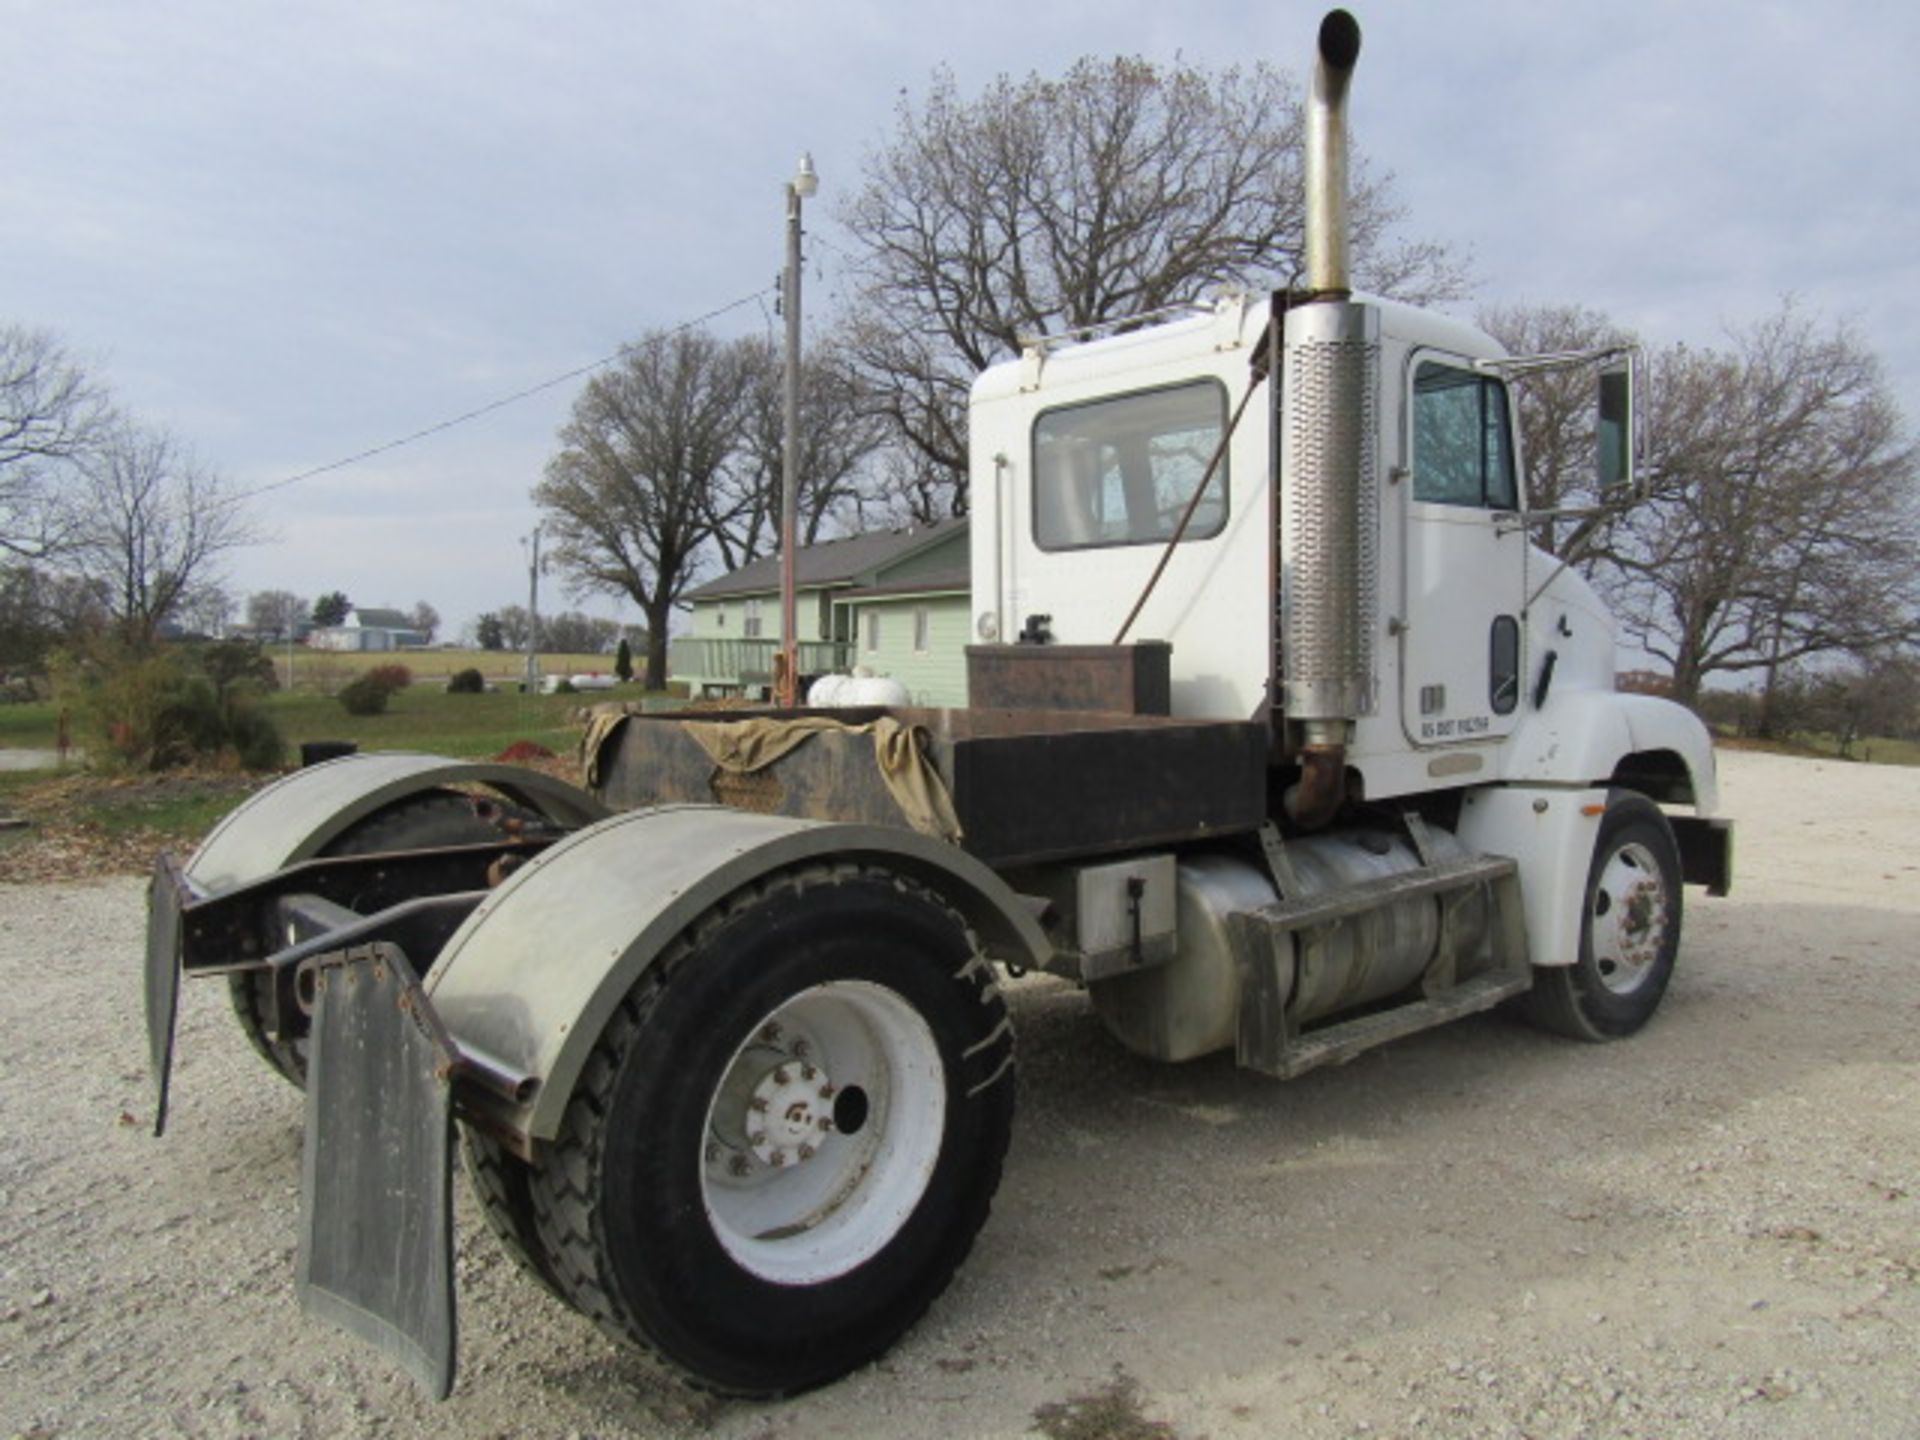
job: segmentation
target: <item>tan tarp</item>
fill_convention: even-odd
[[[815,735],[829,732],[872,737],[877,766],[888,789],[910,826],[921,833],[958,844],[963,832],[945,782],[924,754],[911,727],[887,715],[858,726],[825,715],[787,718],[754,718],[725,722],[702,721],[682,723],[682,730],[697,742],[719,769],[746,775],[768,767]],[[582,741],[582,766],[589,787],[600,783],[602,753],[608,741],[636,708],[611,704],[593,708]]]
[[[592,707],[588,713],[587,725],[581,741],[581,766],[585,782],[590,788],[600,783],[601,752],[607,741],[629,716],[643,713],[639,705],[619,702],[609,702]]]
[[[910,727],[887,715],[861,725],[850,725],[827,716],[804,716],[787,719],[768,718],[716,723],[688,723],[682,728],[702,746],[717,766],[734,773],[749,774],[769,766],[815,735],[829,732],[872,736],[876,761],[886,785],[912,829],[957,844],[963,834],[944,781],[924,755]]]

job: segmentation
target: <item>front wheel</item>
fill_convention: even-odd
[[[1656,804],[1634,792],[1613,792],[1601,822],[1586,887],[1579,956],[1575,966],[1537,968],[1532,992],[1526,998],[1530,1018],[1545,1028],[1582,1040],[1603,1041],[1633,1034],[1649,1020],[1663,998],[1675,964],[1682,922],[1681,861],[1672,828]]]
[[[837,867],[781,876],[711,917],[636,985],[601,1036],[552,1148],[530,1177],[546,1257],[570,1301],[613,1333],[659,1355],[697,1384],[725,1393],[771,1397],[829,1381],[880,1354],[920,1316],[950,1280],[986,1218],[1008,1140],[1013,1100],[1011,1029],[992,973],[957,917],[929,893],[882,872]]]

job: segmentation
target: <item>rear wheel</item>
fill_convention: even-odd
[[[404,798],[359,821],[319,851],[325,857],[360,855],[438,846],[484,843],[501,837],[500,820],[510,815],[526,818],[529,813],[502,803],[438,788]],[[289,1083],[305,1088],[307,1021],[297,1016],[277,1032],[270,1026],[272,980],[268,972],[256,970],[229,975],[230,997],[242,1029],[258,1053]],[[357,897],[353,908],[368,913],[405,897],[381,893]]]
[[[1526,1002],[1530,1018],[1545,1028],[1579,1039],[1601,1041],[1627,1036],[1641,1028],[1658,1008],[1672,975],[1681,931],[1682,893],[1680,857],[1671,826],[1657,805],[1640,794],[1614,791],[1601,822],[1587,884],[1578,962],[1570,967],[1539,967]]]
[[[1013,1098],[1011,1029],[988,962],[977,956],[961,921],[932,895],[884,873],[841,868],[779,877],[710,919],[634,987],[598,1041],[548,1156],[533,1169],[530,1185],[549,1264],[569,1300],[611,1332],[661,1356],[697,1384],[726,1393],[772,1397],[832,1380],[880,1354],[920,1316],[953,1276],[987,1215],[1009,1136]]]

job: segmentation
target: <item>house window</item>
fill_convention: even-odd
[[[744,638],[761,638],[763,631],[763,624],[761,611],[762,601],[758,599],[749,599],[744,602],[745,614],[743,621],[742,632]]]
[[[930,647],[930,612],[928,606],[920,605],[913,609],[913,651],[917,654],[929,653]]]
[[[865,639],[864,650],[869,653],[879,652],[881,641],[881,613],[876,609],[867,611],[865,615]]]
[[[724,629],[726,626],[726,609],[724,605],[716,606],[714,623],[716,629]]]
[[[1173,535],[1220,445],[1226,422],[1226,390],[1217,380],[1206,380],[1055,409],[1041,415],[1034,427],[1033,520],[1035,540],[1044,551],[1164,542]],[[1193,513],[1183,540],[1196,541],[1221,533],[1227,514],[1227,469],[1224,455]]]
[[[1517,509],[1517,489],[1505,387],[1494,378],[1427,361],[1418,366],[1414,384],[1414,500],[1504,510]]]

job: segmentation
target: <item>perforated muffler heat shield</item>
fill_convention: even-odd
[[[1293,720],[1354,718],[1374,711],[1377,688],[1375,662],[1379,557],[1376,437],[1379,353],[1377,312],[1362,304],[1322,301],[1289,312],[1286,323],[1281,525],[1281,621],[1285,712]]]

